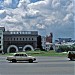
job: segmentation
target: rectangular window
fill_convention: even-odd
[[[21,41],[21,38],[20,39]]]
[[[14,39],[15,41],[15,38]]]
[[[26,39],[27,41],[27,38]]]
[[[0,38],[1,40],[1,36]]]
[[[16,34],[19,34],[17,31]]]
[[[32,39],[33,41],[33,38]]]
[[[21,33],[24,34],[24,32]]]
[[[13,32],[10,32],[10,34],[13,34]]]
[[[29,39],[30,41],[30,38]]]
[[[1,49],[1,44],[0,47]]]
[[[28,33],[29,34],[31,34],[30,30]]]
[[[17,39],[18,41],[18,38]]]
[[[24,41],[24,38],[23,39]]]

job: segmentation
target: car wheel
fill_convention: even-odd
[[[29,59],[29,63],[33,63],[33,60],[31,59]]]
[[[72,61],[73,59],[71,56],[70,60]]]
[[[11,61],[16,63],[17,61],[15,59],[11,59],[13,60]]]

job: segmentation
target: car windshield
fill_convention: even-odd
[[[23,56],[27,57],[27,54],[16,54],[13,56]]]

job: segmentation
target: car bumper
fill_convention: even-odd
[[[34,62],[36,59],[37,58],[34,58]]]

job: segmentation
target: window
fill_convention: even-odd
[[[24,38],[23,39],[24,41]]]
[[[28,32],[28,34],[31,34],[31,32]]]
[[[13,32],[10,32],[10,34],[13,34]]]
[[[32,39],[33,41],[33,38]]]
[[[29,39],[30,41],[30,38]]]
[[[22,34],[20,31],[19,34]]]
[[[14,39],[15,41],[15,38]]]
[[[15,56],[21,56],[19,54],[15,54]]]
[[[27,57],[27,54],[25,54],[23,55]]]
[[[20,56],[25,56],[22,54],[20,54]]]
[[[26,39],[27,41],[27,38]]]
[[[20,39],[21,41],[21,38]]]
[[[1,40],[1,36],[0,38]]]
[[[1,49],[1,44],[0,47]]]
[[[27,32],[24,33],[27,34]]]
[[[14,32],[13,32],[14,34],[16,33]]]
[[[21,33],[24,34],[24,32]]]
[[[18,41],[18,38],[17,39]]]
[[[20,34],[18,32],[15,34]]]

